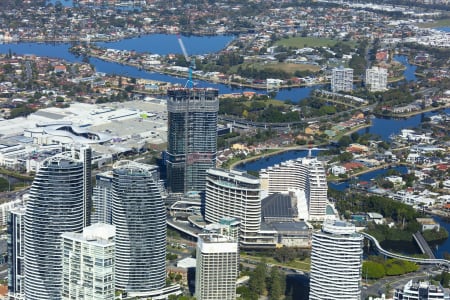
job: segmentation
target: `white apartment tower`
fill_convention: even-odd
[[[321,231],[313,234],[312,241],[311,266],[310,279],[310,300],[326,300],[330,299],[339,300],[360,300],[361,296],[361,285],[360,287],[361,276],[363,236],[355,232],[355,225],[347,222],[332,220],[334,221],[325,221]]]
[[[238,273],[238,243],[231,237],[218,234],[199,234],[198,238],[196,259],[197,257],[195,289],[195,296],[197,300],[236,300],[236,281]]]
[[[104,300],[114,300],[115,286],[114,274],[115,268],[115,226],[107,224],[97,223],[85,228],[82,233],[66,232],[61,235],[62,261],[62,283],[61,300],[81,299]]]
[[[239,236],[241,244],[257,243],[257,235],[260,230],[261,218],[261,209],[260,186],[259,179],[244,172],[232,170],[230,171],[219,169],[209,169],[207,172],[206,181],[205,220],[214,223],[218,223],[224,218],[237,218],[240,222],[240,232]]]
[[[342,91],[347,92],[351,92],[353,88],[353,69],[349,68],[339,67],[340,68],[335,68],[332,70],[331,87],[332,92],[337,92]]]
[[[260,171],[260,180],[263,193],[270,195],[276,193],[287,193],[291,190],[300,190],[304,192],[307,203],[309,220],[314,221],[321,221],[325,220],[327,200],[327,183],[325,170],[322,163],[315,158],[308,156],[308,157],[291,160],[273,166]],[[304,212],[299,212],[299,215],[304,215]]]
[[[385,91],[387,88],[387,69],[378,67],[372,67],[371,69],[367,69],[366,72],[366,85],[371,92],[381,91]]]

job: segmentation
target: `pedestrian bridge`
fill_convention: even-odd
[[[436,265],[440,267],[449,269],[450,267],[450,262],[449,260],[433,258],[417,258],[403,255],[391,252],[384,249],[381,246],[376,238],[366,233],[362,232],[360,232],[365,238],[371,241],[379,253],[388,257],[395,258],[417,263],[420,264],[431,264]]]

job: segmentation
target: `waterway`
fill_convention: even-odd
[[[406,68],[404,71],[403,75],[404,75],[406,81],[416,81],[417,79],[415,72],[417,68],[418,67],[410,64],[409,64],[407,56],[403,55],[395,55],[394,58],[394,60],[403,64]]]
[[[99,44],[105,47],[117,49],[143,51],[163,55],[170,53],[182,54],[176,35],[160,34],[151,34],[129,39],[112,42],[103,42]],[[72,43],[9,43],[5,44],[0,44],[0,53],[31,54],[58,58],[66,60],[70,62],[81,62],[81,57],[77,57],[68,51]],[[112,74],[169,82],[184,85],[188,79],[152,72],[148,72],[134,67],[121,65],[117,63],[104,61],[96,58],[90,58],[89,62],[95,67],[96,71]],[[189,53],[194,54],[203,54],[216,52],[224,48],[234,37],[223,35],[221,36],[183,36],[182,39]],[[321,86],[308,86],[306,87],[294,88],[279,90],[276,94],[276,99],[283,100],[288,100],[296,103],[309,96],[314,89],[321,88]],[[218,84],[200,80],[195,80],[196,86],[202,88],[209,87],[218,89],[221,94],[234,93],[240,93],[246,91],[253,91],[262,94],[267,94],[266,90],[258,90],[242,87],[233,87],[223,84]]]
[[[438,27],[434,29],[445,32],[450,32],[450,27]]]

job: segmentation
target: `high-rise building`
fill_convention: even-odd
[[[353,69],[349,68],[339,67],[340,68],[335,68],[332,70],[331,85],[331,90],[334,92],[344,91],[345,92],[351,92],[353,88]]]
[[[307,203],[308,211],[308,219],[312,221],[323,221],[326,215],[327,195],[327,183],[325,170],[322,163],[315,158],[311,157],[306,157],[294,160],[290,160],[265,169],[260,170],[260,177],[261,187],[265,194],[271,195],[277,193],[288,193],[293,190],[300,190],[304,192]],[[306,212],[298,212],[297,215],[304,215]]]
[[[26,206],[25,221],[25,280],[25,299],[41,300],[55,300],[61,298],[61,281],[62,269],[61,264],[60,235],[65,232],[81,232],[84,224],[84,196],[83,192],[84,176],[84,168],[81,162],[68,156],[58,155],[45,160],[36,175],[30,190],[30,196]]]
[[[417,282],[410,280],[403,288],[399,288],[395,289],[394,296],[394,300],[440,300],[450,300],[450,295],[444,289],[441,285],[435,285],[427,281]]]
[[[83,164],[83,211],[84,211],[83,218],[83,227],[89,226],[91,222],[92,201],[91,197],[92,197],[92,155],[92,149],[88,146],[81,145],[80,150],[80,159]]]
[[[112,183],[113,175],[112,171],[107,171],[96,175],[96,182],[94,188],[93,187],[92,200],[93,210],[91,218],[91,223],[101,223],[112,224]]]
[[[185,193],[191,191],[203,191],[205,187],[206,170],[215,167],[217,146],[217,123],[219,104],[217,89],[196,89],[179,88],[168,90],[168,131],[167,160],[166,158],[168,190],[173,193]]]
[[[9,211],[8,222],[8,244],[7,242],[8,250],[8,300],[21,300],[25,299],[24,290],[24,245],[25,207],[18,207]]]
[[[236,299],[236,281],[238,273],[238,243],[232,237],[216,234],[199,234],[198,238],[196,260],[197,258],[195,288],[195,296],[197,300],[232,300]]]
[[[372,67],[371,69],[367,69],[366,72],[366,85],[371,92],[381,91],[385,91],[387,88],[387,69],[378,67]]]
[[[141,164],[129,161],[122,161],[115,164],[113,169],[112,192],[112,222],[116,227],[116,289],[120,289],[132,294],[146,295],[145,293],[165,288],[166,269],[165,265],[166,249],[166,217],[164,204],[158,184],[159,174],[156,166]]]
[[[240,228],[239,241],[244,244],[256,243],[261,221],[261,209],[260,184],[257,178],[246,173],[234,170],[229,171],[220,169],[211,169],[207,171],[205,198],[205,220],[214,223],[218,223],[225,217],[237,218],[240,222]]]
[[[70,232],[63,233],[61,237],[62,261],[62,282],[61,299],[65,300],[82,299],[111,300],[115,299],[114,271],[115,259],[115,245],[114,241],[115,235],[115,226],[107,224],[97,223],[84,228],[82,233]]]
[[[320,232],[313,233],[312,242],[310,284],[309,300],[326,300],[330,299],[341,300],[360,300],[361,296],[361,278],[363,235],[356,233],[354,224],[336,220],[334,221],[325,221]]]

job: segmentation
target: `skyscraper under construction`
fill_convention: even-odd
[[[173,193],[184,193],[192,191],[203,191],[205,187],[206,170],[215,167],[217,144],[217,122],[219,106],[218,93],[217,89],[178,88],[168,90],[168,136],[167,157],[166,161],[167,167],[167,172],[168,190]]]

